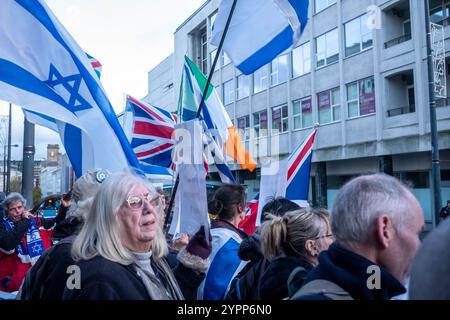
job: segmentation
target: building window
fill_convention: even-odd
[[[208,42],[207,41],[207,37],[206,28],[205,28],[201,31],[200,36],[200,60],[201,69],[204,74],[208,74],[207,64],[208,62],[208,51],[207,46]]]
[[[267,112],[266,110],[258,112],[254,113],[253,114],[253,127],[255,131],[255,137],[262,137],[267,136],[268,126],[268,121]]]
[[[296,48],[292,52],[292,77],[295,78],[310,72],[311,68],[310,42],[308,42]]]
[[[368,13],[362,16],[352,20],[344,25],[345,29],[345,55],[348,56],[352,55],[367,49],[371,48],[373,43],[373,37],[372,32],[367,26],[367,22],[369,18]]]
[[[244,74],[237,76],[237,90],[236,88],[237,94],[237,99],[239,100],[245,98],[249,96],[249,89],[250,77],[247,75],[242,75]]]
[[[353,83],[347,84],[347,98],[348,118],[351,118],[373,113],[375,113],[375,91],[374,78],[370,77],[362,80],[357,81]]]
[[[267,64],[256,71],[254,73],[254,91],[253,91],[255,94],[267,89],[268,85],[268,75]]]
[[[230,62],[231,64],[231,60],[228,55],[224,52],[222,54],[222,66],[225,66],[229,64]]]
[[[338,61],[339,56],[338,33],[338,29],[333,30],[328,32],[327,33],[316,38],[316,67],[318,68],[323,67],[332,63]]]
[[[313,122],[312,115],[312,97],[308,97],[303,99],[299,100],[293,102],[293,112],[294,130],[305,128],[312,127]]]
[[[317,13],[336,3],[336,0],[315,0],[315,13]]]
[[[249,115],[248,115],[238,118],[237,117],[238,132],[241,140],[244,141],[249,140],[250,136],[250,126]]]
[[[287,105],[283,105],[285,106],[273,107],[272,110],[272,133],[274,134],[286,132],[288,131],[288,109]]]
[[[338,87],[334,89],[328,90],[318,93],[317,97],[318,99],[318,103],[319,123],[324,124],[334,122],[340,120],[340,91]]]
[[[214,50],[210,52],[210,66],[212,67],[215,58],[217,53],[217,49],[214,49]],[[214,71],[215,71],[219,70],[220,66],[220,59],[219,59],[216,64]]]
[[[270,74],[271,80],[271,86],[274,86],[283,83],[287,81],[288,73],[288,66],[287,68],[288,56],[286,55],[282,55],[273,60],[270,64],[270,68],[271,72]]]
[[[440,24],[445,25],[449,25],[448,20],[449,22],[450,14],[450,1],[448,0],[431,0],[429,1],[430,13],[430,20],[431,22]]]
[[[223,84],[223,101],[224,105],[230,104],[230,103],[234,102],[234,86],[233,79],[232,79],[224,83]]]

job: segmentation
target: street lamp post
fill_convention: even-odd
[[[432,165],[432,191],[433,195],[432,200],[434,212],[433,216],[434,226],[435,228],[439,223],[440,217],[439,212],[442,204],[441,193],[440,163],[439,157],[438,134],[436,115],[435,88],[434,85],[434,73],[432,57],[431,34],[429,4],[429,0],[424,0],[426,31],[427,35],[426,39],[427,49],[428,82],[429,100],[430,122],[431,149]]]
[[[10,162],[11,160],[9,155],[7,160],[7,153],[6,155],[8,145],[6,143],[4,146],[4,153],[3,172],[3,192],[8,193],[10,192]],[[10,147],[19,147],[19,145],[17,144],[12,144],[14,145],[10,145]]]

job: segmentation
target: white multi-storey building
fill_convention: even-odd
[[[428,97],[425,14],[424,1],[406,0],[311,0],[308,24],[296,48],[282,55],[250,76],[241,75],[225,55],[221,55],[212,79],[213,84],[221,95],[226,109],[249,149],[259,159],[265,155],[285,157],[310,133],[314,124],[320,123],[314,149],[310,198],[313,203],[330,207],[337,189],[350,178],[356,175],[381,171],[394,175],[409,183],[424,209],[426,221],[432,222],[432,215],[430,119]],[[207,75],[217,50],[207,42],[220,0],[211,0],[205,2],[197,11],[179,26],[174,35],[175,52],[149,73],[149,93],[145,100],[175,111],[177,105],[183,60],[186,53]],[[450,99],[438,100],[437,107],[443,202],[450,197]],[[450,61],[450,0],[430,0],[430,19],[445,26],[446,51]],[[234,168],[240,182],[249,186],[249,193],[256,192],[259,187],[259,169],[254,174]]]

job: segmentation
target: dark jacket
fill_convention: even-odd
[[[99,256],[89,260],[81,261],[76,264],[80,267],[81,279],[81,288],[72,290],[65,288],[63,295],[63,300],[149,300],[150,297],[142,281],[138,275],[135,269],[131,264],[127,266],[111,261]]]
[[[22,300],[59,300],[62,298],[64,290],[66,286],[67,278],[70,276],[67,272],[68,267],[75,263],[71,256],[71,246],[76,236],[72,236],[64,239],[43,253],[42,255],[36,263],[29,271],[26,276],[18,298]]]
[[[444,219],[448,217],[450,214],[450,208],[448,206],[444,206],[446,207],[441,208],[440,213],[440,217]]]
[[[269,263],[263,256],[261,250],[260,238],[258,233],[254,233],[253,235],[249,236],[241,242],[238,253],[241,260],[248,261],[247,265],[238,273],[232,281],[229,289],[225,297],[226,300],[261,300],[260,291],[261,279]]]
[[[268,266],[261,279],[260,297],[264,300],[280,300],[289,296],[288,284],[288,280],[292,272],[298,267],[303,267],[295,275],[295,280],[293,280],[298,290],[301,286],[308,273],[313,267],[310,263],[300,258],[291,256],[285,256],[277,258],[271,262]]]
[[[57,224],[55,225],[53,237],[58,240],[60,240],[70,236],[78,234],[81,229],[83,222],[79,217],[71,216],[70,216],[65,219],[61,221]]]
[[[367,286],[367,279],[374,274],[368,271],[368,267],[376,265],[367,259],[334,243],[329,248],[327,251],[323,251],[319,256],[319,265],[313,269],[309,273],[303,284],[304,285],[314,280],[327,280],[337,285],[348,293],[354,300],[388,300],[407,291],[402,284],[388,272],[384,268],[380,267],[380,279],[381,289],[369,289]],[[320,293],[319,294],[298,297],[297,293],[293,300],[319,300],[330,299]]]
[[[126,265],[111,261],[99,256],[97,256],[89,260],[84,260],[77,262],[81,275],[80,288],[71,288],[66,285],[62,298],[65,300],[150,300],[152,299],[145,286],[144,282],[138,274],[137,270],[134,264]],[[171,274],[170,268],[165,261],[155,261],[152,256],[151,260],[152,268],[155,275],[152,281],[154,285],[164,291],[174,299],[183,299],[175,279]]]

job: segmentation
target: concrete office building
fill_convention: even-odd
[[[260,160],[276,156],[285,157],[310,133],[315,123],[320,123],[314,149],[310,198],[313,203],[330,207],[337,189],[350,178],[356,175],[381,171],[392,174],[409,183],[424,208],[426,221],[431,222],[431,153],[426,51],[425,13],[423,1],[405,0],[311,0],[308,24],[296,48],[248,76],[241,75],[225,55],[221,56],[211,81],[222,97],[226,109],[249,149]],[[149,94],[145,99],[151,103],[168,106],[175,112],[184,54],[186,54],[207,74],[217,50],[207,42],[220,0],[211,0],[205,2],[197,11],[179,26],[174,35],[175,52],[149,73]],[[437,116],[438,122],[443,202],[450,196],[450,99],[438,100]],[[445,25],[446,52],[450,63],[450,1],[430,1],[431,21]],[[259,188],[259,169],[254,173],[239,171],[237,166],[233,166],[241,183],[248,185],[251,194]],[[174,78],[161,77],[172,73]],[[450,71],[447,65],[447,76]]]

